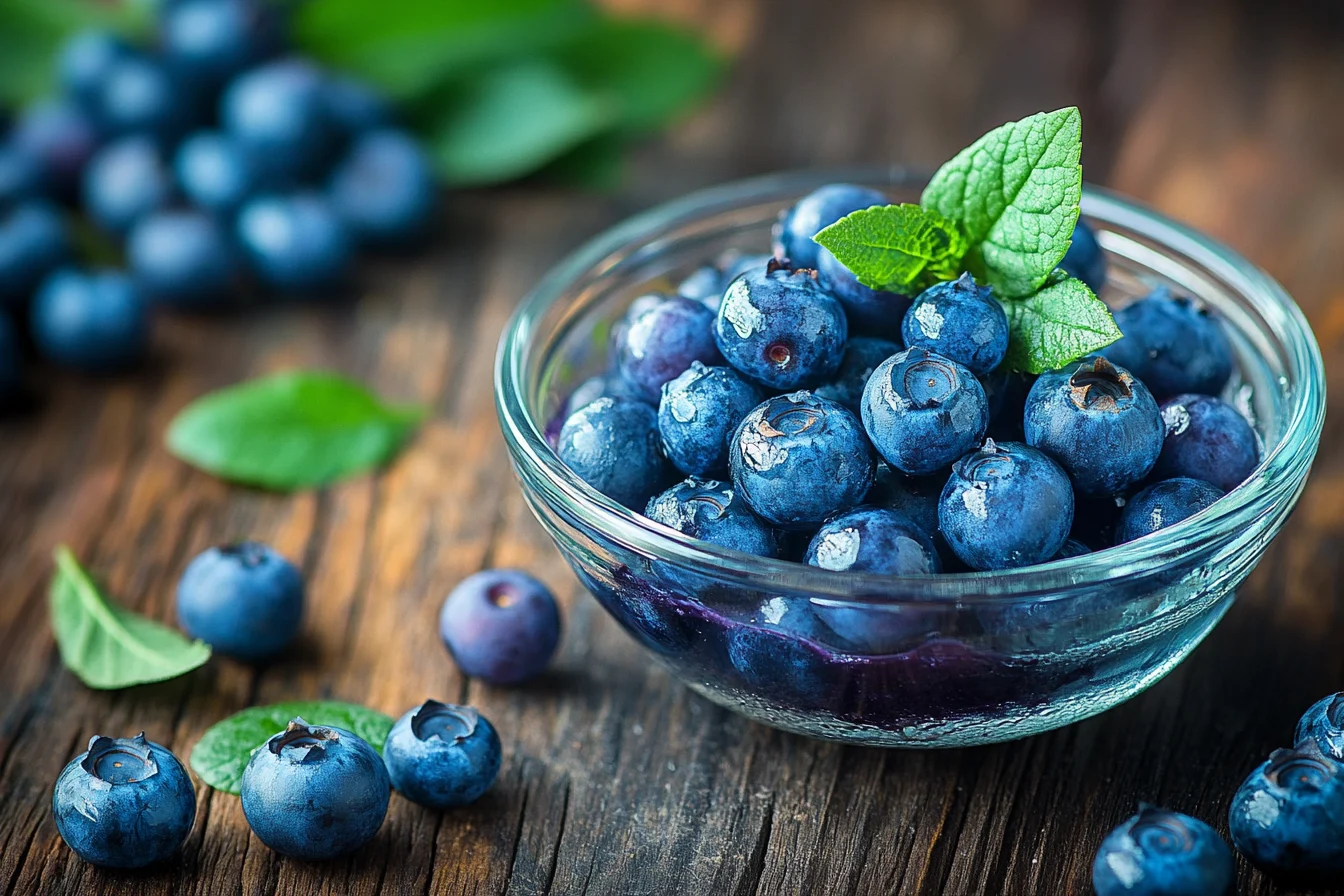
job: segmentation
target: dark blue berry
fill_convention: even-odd
[[[586,379],[575,387],[569,397],[568,408],[575,410],[584,407],[600,398],[609,397],[643,401],[643,394],[618,374],[600,374]]]
[[[241,280],[241,267],[233,244],[224,226],[208,214],[194,210],[155,212],[140,221],[132,231],[127,244],[127,263],[132,276],[150,301],[182,308],[204,308],[219,307],[234,297]]]
[[[325,79],[313,65],[296,59],[286,59],[265,64],[241,75],[230,84],[222,97],[220,119],[226,133],[233,138],[248,157],[261,182],[268,188],[289,188],[311,182],[317,177],[330,157],[338,135],[327,100]]]
[[[1159,287],[1148,296],[1115,312],[1115,320],[1124,336],[1105,350],[1108,359],[1129,371],[1146,385],[1159,400],[1185,393],[1218,395],[1230,379],[1233,368],[1232,347],[1218,317],[1197,301],[1186,297],[1174,298],[1166,287]]]
[[[166,152],[200,117],[201,102],[190,86],[159,62],[133,53],[122,58],[110,67],[97,98],[96,115],[99,126],[111,137],[134,135],[154,139]]]
[[[1213,828],[1196,818],[1144,804],[1137,813],[1111,832],[1102,843],[1093,863],[1092,880],[1097,896],[1223,896],[1231,891],[1235,870],[1231,850]]]
[[[1100,293],[1107,279],[1107,264],[1105,256],[1091,227],[1080,217],[1075,227],[1070,246],[1059,266],[1068,274],[1084,282],[1096,293]]]
[[[986,374],[998,367],[1007,352],[1009,331],[1006,314],[989,287],[978,286],[970,274],[963,274],[959,279],[936,284],[916,297],[903,319],[902,334],[906,348],[924,348],[956,362],[977,375]]]
[[[354,78],[335,75],[328,77],[325,84],[325,95],[328,112],[335,125],[350,138],[367,132],[392,126],[395,122],[395,116],[387,101],[371,86]]]
[[[700,267],[678,283],[676,291],[678,295],[691,300],[705,303],[712,311],[716,311],[726,285],[723,281],[723,272],[713,264]]]
[[[43,193],[45,186],[42,172],[37,162],[11,142],[0,142],[0,216],[24,201],[39,197]]]
[[[1073,520],[1074,504],[1072,487],[1065,472],[1044,453],[1021,443],[998,444],[987,440],[984,447],[957,462],[940,498],[939,517],[941,533],[958,557],[975,570],[989,570],[1022,567],[1044,562],[1054,557],[1066,543]]]
[[[175,157],[174,168],[178,185],[186,198],[199,208],[223,216],[231,216],[256,190],[256,179],[247,156],[235,142],[224,134],[212,131],[200,131],[190,136],[182,142]]]
[[[150,327],[147,303],[130,278],[121,272],[109,269],[87,272],[66,268],[54,272],[41,286],[33,301],[30,320],[34,341],[45,357],[64,365],[89,372],[99,372],[123,368],[139,360],[147,349]]]
[[[491,723],[473,708],[427,700],[423,705],[404,714],[389,733],[383,752],[392,785],[402,794],[418,804],[441,810],[467,805],[480,797],[492,786],[502,763],[502,749],[499,737]]]
[[[204,641],[221,653],[252,661],[272,658],[284,650],[296,637],[301,623],[305,599],[303,576],[295,566],[268,546],[253,542],[212,548],[200,554],[189,564],[178,585],[176,595],[176,611],[181,626],[189,635]]]
[[[896,511],[877,507],[860,507],[831,518],[821,526],[807,547],[804,561],[811,566],[837,571],[862,572],[895,575],[923,575],[941,572],[941,566],[935,544],[928,533],[908,517]]]
[[[695,360],[712,365],[719,360],[713,333],[714,315],[703,304],[678,296],[672,296],[631,310],[617,349],[617,365],[622,376],[641,393],[645,400],[656,403],[660,398],[662,387],[688,369]]]
[[[333,206],[353,235],[365,244],[386,249],[414,247],[426,236],[436,208],[437,191],[431,166],[417,142],[404,132],[386,129],[369,132],[357,138],[332,174],[329,192]]]
[[[673,472],[662,452],[657,422],[657,412],[649,404],[625,398],[603,397],[574,411],[565,422],[560,432],[556,449],[558,456],[579,477],[602,494],[631,509],[642,510],[651,496],[661,491]]]
[[[1337,872],[1344,869],[1344,765],[1324,754],[1314,741],[1306,740],[1293,749],[1274,750],[1269,759],[1254,770],[1233,796],[1229,814],[1229,828],[1233,844],[1254,863],[1266,869],[1305,872]]]
[[[270,286],[286,291],[311,292],[338,286],[352,263],[353,247],[349,233],[327,200],[318,193],[299,193],[288,195],[259,197],[246,203],[239,212],[236,227],[238,240],[257,275]]]
[[[59,99],[42,101],[26,108],[15,123],[10,139],[12,146],[35,163],[40,173],[45,189],[61,199],[72,198],[77,191],[82,173],[98,148],[97,128],[87,113],[70,101]]]
[[[735,494],[731,484],[691,478],[650,499],[644,513],[648,518],[688,536],[728,548],[766,557],[778,557],[779,547],[775,532],[753,514]]]
[[[1294,742],[1300,744],[1304,741],[1313,741],[1323,753],[1337,760],[1344,761],[1344,693],[1336,693],[1323,698],[1315,703],[1303,714],[1295,729]]]
[[[731,441],[730,462],[733,483],[755,513],[772,524],[787,529],[803,529],[816,526],[835,513],[847,510],[861,503],[873,485],[876,463],[873,451],[856,416],[839,404],[804,392],[772,398],[757,407],[742,422]]]
[[[899,338],[902,321],[911,304],[911,297],[902,294],[873,289],[860,283],[855,275],[824,247],[819,247],[817,268],[820,284],[838,299],[845,311],[852,329],[886,337]]]
[[[337,727],[309,725],[298,717],[254,752],[242,775],[241,803],[248,824],[264,845],[281,854],[309,861],[329,860],[357,850],[374,837],[386,814],[391,786],[384,760],[369,744],[353,732]]]
[[[63,44],[57,59],[57,75],[62,90],[79,102],[84,109],[92,111],[96,108],[102,89],[115,65],[134,53],[121,38],[110,32],[102,30],[85,30],[75,34]]]
[[[841,362],[837,370],[828,381],[813,390],[816,395],[840,403],[856,414],[860,414],[865,387],[874,370],[885,360],[902,351],[896,343],[881,338],[857,336],[849,339],[845,346]]]
[[[125,869],[139,868],[168,859],[178,851],[193,826],[196,810],[195,794],[190,777],[176,757],[161,745],[147,741],[143,733],[131,738],[92,737],[86,750],[67,765],[56,782],[52,798],[52,810],[61,838],[84,860],[101,867]]]
[[[556,601],[544,584],[520,570],[494,569],[476,573],[461,582],[445,600],[440,616],[440,635],[445,645],[464,674],[498,685],[516,684],[536,676],[546,668],[559,643],[561,619]]]
[[[1189,478],[1176,478],[1155,483],[1142,490],[1125,504],[1116,527],[1115,542],[1121,544],[1153,533],[1183,520],[1205,509],[1223,495],[1222,490],[1207,482]]]
[[[967,452],[975,449],[985,437],[989,416],[986,395],[978,380],[963,366],[924,349],[915,347],[885,360],[872,374],[864,390],[862,409],[863,426],[876,449],[892,468],[920,476],[945,468]]]
[[[1160,411],[1165,427],[1165,441],[1153,472],[1155,478],[1189,477],[1206,481],[1225,491],[1230,491],[1247,479],[1258,462],[1258,447],[1255,432],[1247,421],[1233,406],[1211,396],[1188,394],[1175,397],[1163,402]]]
[[[1145,478],[1153,468],[1162,449],[1164,430],[1158,405],[1146,387],[1127,371],[1096,355],[1061,370],[1040,375],[1027,397],[1025,412],[1025,435],[1027,443],[1048,453],[1068,471],[1080,493],[1091,495],[1117,494]]]
[[[6,216],[0,216],[0,307],[18,307],[27,300],[50,273],[70,259],[72,249],[63,218],[56,207],[44,201],[22,203]]]
[[[160,150],[150,138],[132,135],[103,148],[93,159],[85,172],[83,182],[83,202],[86,213],[104,230],[115,235],[125,235],[142,217],[169,205],[173,195],[172,175]]]
[[[897,511],[916,523],[925,532],[933,536],[938,530],[938,506],[941,493],[947,479],[947,475],[936,475],[916,477],[901,473],[883,463],[879,465],[874,486],[867,499],[867,503]]]
[[[213,89],[223,85],[229,79],[276,53],[284,42],[278,8],[264,0],[184,0],[163,11],[160,22],[160,44],[164,58],[174,74],[202,87]]]
[[[837,183],[818,188],[801,199],[781,216],[774,233],[775,255],[789,258],[798,268],[813,268],[817,267],[819,245],[813,239],[816,233],[854,211],[888,203],[887,197],[877,190],[851,184]]]
[[[762,390],[727,367],[708,367],[694,360],[689,369],[663,386],[658,413],[658,423],[664,451],[670,461],[684,473],[694,476],[727,476],[729,467],[729,439],[745,416],[767,397]]]

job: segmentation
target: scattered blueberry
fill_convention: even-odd
[[[131,136],[106,146],[93,158],[83,176],[83,202],[86,213],[104,230],[115,235],[125,235],[139,219],[168,205],[173,197],[173,185],[171,173],[160,150],[152,140],[143,136]]]
[[[664,451],[670,461],[684,473],[694,476],[727,476],[729,468],[729,439],[745,416],[766,398],[764,392],[728,367],[708,367],[694,360],[689,369],[663,386],[658,413],[658,425]]]
[[[56,782],[52,799],[52,811],[61,837],[84,861],[106,868],[139,868],[165,860],[178,851],[192,827],[196,812],[195,792],[187,772],[173,754],[159,744],[147,741],[143,733],[131,738],[92,737],[86,750],[67,765]]]
[[[339,286],[352,261],[352,246],[349,233],[327,200],[318,193],[298,193],[290,195],[260,197],[246,203],[237,215],[237,238],[258,276],[269,285],[281,290],[311,292]]]
[[[1222,491],[1208,482],[1184,477],[1160,481],[1142,490],[1125,504],[1116,527],[1115,542],[1119,544],[1135,540],[1181,521],[1205,509],[1223,495]]]
[[[99,146],[97,129],[87,114],[72,102],[58,99],[40,102],[25,109],[15,123],[10,138],[13,146],[36,163],[47,188],[62,199],[72,197],[77,191],[81,174]]]
[[[384,820],[390,796],[390,779],[382,757],[365,741],[351,731],[335,727],[311,726],[298,717],[254,752],[241,778],[241,805],[250,828],[267,847],[281,854],[309,861],[330,860],[358,849],[373,838]]]
[[[218,651],[245,660],[258,661],[273,657],[285,649],[297,635],[301,622],[305,600],[305,589],[302,575],[296,567],[268,546],[253,542],[212,548],[199,555],[189,564],[178,585],[176,596],[176,611],[181,626],[191,636],[205,641]]]
[[[873,289],[865,285],[826,248],[818,247],[817,270],[820,284],[835,296],[843,306],[852,329],[894,338],[899,336],[901,323],[911,304],[911,298],[907,295]]]
[[[884,463],[879,465],[874,486],[867,498],[867,503],[897,511],[910,519],[926,533],[932,535],[938,532],[938,506],[942,490],[947,480],[947,475],[933,475],[920,477],[910,476],[894,470]]]
[[[858,419],[843,406],[803,391],[770,399],[753,410],[740,425],[731,442],[730,463],[733,483],[750,508],[767,522],[783,528],[800,529],[818,525],[831,515],[861,504],[874,482],[876,460]]]
[[[939,517],[942,534],[958,557],[977,571],[1020,567],[1048,561],[1062,549],[1069,534],[1074,512],[1073,491],[1066,473],[1045,454],[1020,442],[997,444],[990,440],[982,448],[957,462],[940,498]]]
[[[1314,741],[1323,753],[1337,760],[1344,761],[1344,693],[1336,693],[1323,698],[1312,705],[1300,719],[1295,729],[1294,742],[1300,744],[1304,741]]]
[[[282,44],[280,18],[274,6],[264,0],[182,0],[165,9],[160,20],[160,44],[164,58],[172,72],[199,86],[217,88],[233,77],[277,52]]]
[[[1111,832],[1102,843],[1093,864],[1092,879],[1097,896],[1222,896],[1231,892],[1235,871],[1231,850],[1213,828],[1201,821],[1183,814],[1143,804],[1137,813]]]
[[[386,248],[408,248],[419,244],[426,236],[436,208],[437,191],[431,166],[417,142],[406,133],[385,129],[369,132],[357,138],[331,176],[330,194],[333,207],[354,236],[365,244]]]
[[[69,38],[61,48],[57,61],[57,76],[62,89],[66,94],[76,99],[85,110],[95,111],[103,87],[115,65],[134,53],[126,43],[113,33],[102,30],[84,30]]]
[[[186,198],[199,208],[223,216],[231,216],[255,192],[256,178],[247,156],[233,140],[222,133],[211,131],[201,131],[187,137],[179,147],[173,164],[178,185]]]
[[[1088,285],[1094,293],[1100,293],[1107,279],[1107,261],[1094,233],[1088,224],[1080,216],[1075,227],[1071,244],[1060,265],[1065,272]]]
[[[963,274],[958,280],[937,283],[916,297],[903,319],[902,333],[906,348],[924,348],[956,362],[977,375],[987,374],[999,366],[1007,352],[1009,331],[1006,313],[989,288],[978,286],[970,274]]]
[[[1243,416],[1231,405],[1211,396],[1187,394],[1164,401],[1160,410],[1166,433],[1161,452],[1153,472],[1156,478],[1188,477],[1204,480],[1225,491],[1230,491],[1248,478],[1258,462],[1258,450],[1255,432]]]
[[[282,59],[254,68],[235,79],[227,88],[221,100],[220,118],[225,130],[248,156],[262,183],[269,188],[291,188],[313,181],[332,152],[337,134],[327,99],[325,78],[314,66],[296,59]]]
[[[728,548],[766,557],[776,557],[780,551],[775,532],[753,514],[735,495],[732,485],[711,480],[707,481],[692,478],[676,485],[650,500],[644,514],[648,518],[688,536]]]
[[[862,409],[863,426],[879,454],[895,469],[914,475],[928,474],[944,468],[975,447],[985,438],[989,416],[986,396],[978,380],[964,366],[922,348],[913,348],[885,360],[872,374],[865,388]]]
[[[782,216],[775,228],[774,238],[776,254],[789,258],[798,268],[816,268],[819,246],[813,239],[816,233],[854,211],[888,203],[887,196],[876,190],[852,184],[837,183],[818,188],[801,199]]]
[[[395,117],[386,100],[367,84],[354,78],[332,75],[327,78],[325,84],[325,96],[328,113],[336,126],[348,136],[356,136],[372,130],[393,126]]]
[[[661,491],[671,476],[671,468],[662,453],[658,428],[657,412],[648,404],[630,399],[603,397],[573,412],[562,427],[556,449],[560,458],[575,474],[607,497],[632,509],[642,510],[650,496]]]
[[[154,212],[136,224],[128,240],[126,251],[129,270],[149,300],[167,305],[185,308],[219,307],[236,295],[241,279],[241,269],[234,245],[223,225],[206,213],[192,210]]]
[[[833,517],[823,524],[808,545],[804,561],[809,565],[829,570],[897,575],[921,575],[939,573],[941,568],[937,551],[931,536],[912,520],[897,511],[874,507],[860,507]]]
[[[392,728],[383,751],[392,785],[407,798],[421,805],[442,810],[470,804],[492,787],[502,762],[502,749],[499,737],[490,722],[473,708],[427,700],[423,705],[404,714]]]
[[[901,351],[900,346],[888,340],[874,337],[855,336],[850,338],[846,344],[840,365],[829,381],[813,390],[817,396],[831,400],[843,405],[855,414],[861,414],[863,396],[865,387],[874,370],[885,360]]]
[[[1229,828],[1233,844],[1254,863],[1267,869],[1308,872],[1338,872],[1344,868],[1344,765],[1324,754],[1313,740],[1306,740],[1293,749],[1274,750],[1269,759],[1254,770],[1235,793],[1229,812]]]
[[[107,269],[87,272],[66,268],[55,272],[41,286],[32,303],[30,323],[37,347],[47,358],[73,368],[89,372],[101,372],[126,367],[140,359],[146,350],[149,338],[148,304],[128,276],[118,271]]]
[[[0,214],[0,307],[17,307],[26,301],[51,272],[69,260],[72,248],[61,213],[56,207],[44,201],[22,203],[6,216]]]
[[[685,372],[695,360],[711,365],[720,359],[713,335],[714,315],[701,303],[678,296],[669,296],[655,302],[642,305],[627,316],[617,349],[617,362],[620,373],[640,392],[646,401],[658,402],[663,385]]]
[[[1091,495],[1117,494],[1143,479],[1152,470],[1162,449],[1164,430],[1157,403],[1143,383],[1125,369],[1114,366],[1103,357],[1093,356],[1062,370],[1040,375],[1027,397],[1025,413],[1025,434],[1027,443],[1050,454],[1069,473],[1080,493]]]
[[[197,121],[200,102],[187,85],[159,61],[130,53],[111,65],[97,97],[96,114],[99,126],[111,137],[132,135],[153,139],[166,152]]]
[[[461,582],[445,600],[440,616],[440,633],[445,645],[464,674],[498,685],[517,684],[538,675],[546,668],[559,643],[561,619],[556,601],[544,584],[519,570],[497,569],[477,572]]]
[[[1159,287],[1148,296],[1115,312],[1115,321],[1125,336],[1105,349],[1107,358],[1143,381],[1158,399],[1186,393],[1218,395],[1232,376],[1233,357],[1231,344],[1218,318],[1201,303],[1189,298],[1173,298],[1167,287]]]

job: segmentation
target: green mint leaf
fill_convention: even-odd
[[[180,459],[226,480],[281,491],[316,487],[384,464],[398,452],[425,415],[417,408],[386,406],[360,384],[330,372],[283,372],[217,391],[194,401],[174,418],[167,432],[167,448]]]
[[[839,261],[852,271],[861,283],[874,289],[904,293],[913,286],[924,286],[933,281],[956,277],[965,248],[965,241],[957,225],[936,211],[910,204],[876,206],[856,211],[823,229],[814,237],[815,241],[833,253]]]
[[[960,223],[969,241],[966,268],[1007,299],[1031,295],[1043,284],[1067,251],[1079,212],[1081,193],[1081,117],[1077,108],[1071,107],[1048,113],[1039,113],[990,131],[939,169],[924,191],[921,203]]]
[[[1010,343],[1006,360],[1012,369],[1035,374],[1058,368],[1113,343],[1122,335],[1106,305],[1081,281],[1057,271],[1039,291],[1025,298],[1003,302],[1010,324]]]
[[[51,625],[63,663],[89,687],[97,689],[117,689],[175,678],[204,664],[212,654],[209,646],[199,640],[191,641],[172,629],[111,603],[67,547],[61,546],[55,550],[55,569],[49,591]]]
[[[188,763],[204,783],[215,789],[234,794],[240,793],[243,773],[253,753],[275,734],[284,730],[290,719],[301,718],[311,725],[338,727],[354,732],[381,753],[394,720],[385,714],[354,704],[336,701],[290,701],[270,705],[247,708],[211,726],[192,749]]]

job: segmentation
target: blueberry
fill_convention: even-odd
[[[1229,812],[1229,828],[1233,844],[1254,863],[1268,869],[1313,872],[1339,872],[1344,866],[1344,766],[1324,754],[1314,741],[1308,740],[1291,749],[1274,750],[1268,760],[1255,769],[1234,794]]]
[[[878,507],[860,507],[831,518],[821,526],[808,545],[804,561],[809,565],[829,570],[900,575],[920,575],[938,573],[941,568],[936,548],[930,535],[912,520],[899,512]]]
[[[967,455],[954,465],[953,472],[940,497],[939,516],[941,532],[958,557],[977,571],[1023,567],[1051,560],[1064,546],[1073,521],[1074,501],[1072,488],[1065,472],[1044,453],[1021,443],[996,444],[991,439],[978,451]]]
[[[1116,527],[1115,544],[1125,543],[1150,534],[1179,522],[1205,509],[1223,495],[1222,491],[1208,482],[1184,477],[1160,481],[1142,490],[1125,504]]]
[[[199,86],[216,89],[229,79],[277,52],[283,43],[282,27],[276,8],[265,0],[184,0],[163,11],[160,22],[160,45],[166,62],[174,73]]]
[[[1040,375],[1027,397],[1025,412],[1025,442],[1048,453],[1068,471],[1080,493],[1091,495],[1117,494],[1146,477],[1153,468],[1162,449],[1164,429],[1158,406],[1148,389],[1127,370],[1114,366],[1104,358],[1093,356],[1062,370]]]
[[[62,215],[56,207],[44,201],[34,201],[18,205],[8,216],[0,216],[0,307],[16,307],[25,302],[52,271],[69,260],[72,254],[72,247]]]
[[[22,385],[22,353],[18,335],[9,316],[0,310],[0,408],[4,407],[20,390]]]
[[[841,305],[817,284],[814,272],[789,269],[772,261],[765,268],[748,272],[730,283],[718,310],[713,332],[718,347],[729,364],[746,376],[774,390],[784,391],[822,384],[839,368],[849,328]]]
[[[66,268],[55,272],[43,283],[33,300],[30,323],[34,340],[44,356],[63,365],[90,372],[106,371],[126,367],[140,359],[148,345],[150,327],[147,303],[128,276],[118,271],[106,269],[87,272]]]
[[[561,619],[556,601],[544,584],[519,570],[495,569],[476,573],[463,580],[445,600],[440,616],[440,633],[445,645],[464,674],[498,685],[516,684],[538,675],[546,668],[559,643]]]
[[[1009,332],[1006,314],[989,287],[978,286],[970,274],[963,274],[959,279],[936,284],[916,297],[903,319],[902,333],[906,348],[925,348],[958,363],[977,375],[987,374],[999,366],[1007,352]]]
[[[1311,706],[1303,715],[1296,726],[1294,742],[1299,744],[1306,740],[1314,741],[1323,753],[1337,760],[1344,761],[1344,693],[1336,693],[1323,698]]]
[[[221,100],[220,118],[225,130],[247,154],[263,184],[271,188],[289,188],[312,181],[321,171],[333,150],[337,132],[326,97],[326,84],[322,75],[314,66],[296,59],[283,59],[255,68],[239,76],[228,86]]]
[[[348,136],[352,137],[373,130],[389,127],[394,124],[395,117],[387,101],[371,86],[354,78],[339,76],[330,76],[326,79],[324,92],[328,113],[335,125]]]
[[[171,173],[160,150],[151,139],[141,136],[131,136],[111,144],[101,150],[93,159],[85,172],[83,182],[83,202],[86,213],[104,230],[115,235],[125,235],[139,219],[168,205],[174,193]]]
[[[808,636],[827,631],[805,601],[776,596],[765,602],[755,622],[733,626],[726,636],[726,654],[732,668],[753,688],[767,692],[777,701],[804,709],[833,706],[840,691],[829,664],[833,655]]]
[[[123,40],[111,32],[96,29],[78,32],[63,44],[57,60],[57,74],[62,91],[76,99],[86,111],[95,109],[103,87],[115,65],[134,53]]]
[[[630,399],[604,397],[580,408],[569,416],[560,432],[556,451],[562,461],[580,478],[606,496],[632,509],[642,510],[650,497],[663,489],[673,473],[662,452],[657,423],[657,412],[649,405]]]
[[[817,267],[819,245],[813,239],[816,233],[854,211],[888,204],[888,198],[877,190],[851,184],[838,183],[820,187],[801,199],[782,215],[774,230],[775,253],[790,259],[797,268],[813,268]]]
[[[86,750],[67,765],[55,784],[51,808],[61,837],[84,861],[107,868],[138,868],[165,860],[178,851],[193,826],[196,810],[195,792],[187,772],[173,754],[159,744],[147,741],[143,733],[131,738],[92,737]]]
[[[268,546],[253,542],[239,544],[212,548],[200,554],[189,564],[178,585],[176,596],[176,610],[180,624],[187,633],[208,643],[217,651],[242,659],[256,661],[274,657],[286,648],[298,634],[305,601],[305,589],[302,575],[295,566]]]
[[[432,222],[437,202],[437,191],[431,166],[418,143],[410,136],[400,131],[385,129],[369,132],[357,138],[331,176],[330,193],[333,206],[354,236],[366,244],[385,248],[402,248],[423,240]]]
[[[99,125],[109,136],[116,137],[133,135],[151,138],[164,150],[170,149],[198,118],[199,99],[187,84],[155,60],[132,54],[119,59],[110,67],[97,97],[96,114]]]
[[[310,726],[298,717],[253,753],[240,781],[242,806],[247,822],[264,845],[279,853],[308,861],[329,860],[357,850],[373,838],[384,820],[390,796],[390,780],[382,757],[367,742],[352,732],[338,727]]]
[[[678,283],[676,290],[678,295],[691,300],[705,303],[712,311],[716,311],[726,285],[723,280],[723,273],[716,265],[703,265]]]
[[[1075,278],[1081,280],[1091,288],[1094,293],[1101,293],[1107,278],[1107,265],[1106,258],[1091,227],[1080,217],[1074,229],[1070,246],[1059,267]]]
[[[902,294],[872,289],[866,286],[826,248],[818,247],[818,281],[839,300],[853,329],[895,338],[899,336],[901,323],[911,304],[911,297]]]
[[[607,397],[644,401],[643,394],[618,374],[599,374],[581,382],[571,393],[568,400],[568,406],[573,409],[582,408],[600,398]]]
[[[1114,363],[1131,371],[1133,375],[1143,381],[1158,399],[1186,393],[1218,395],[1230,379],[1233,368],[1232,347],[1219,319],[1201,303],[1189,298],[1173,298],[1166,287],[1159,287],[1148,296],[1115,312],[1115,320],[1124,336],[1106,349],[1106,356]]]
[[[775,532],[758,518],[737,498],[731,485],[711,480],[700,480],[692,478],[676,485],[650,500],[645,510],[646,517],[688,536],[728,548],[766,557],[778,557],[779,547]]]
[[[81,175],[98,147],[98,135],[94,123],[86,113],[69,100],[45,100],[26,108],[15,123],[10,139],[13,147],[36,164],[46,189],[62,199],[71,198],[77,191]]]
[[[707,367],[695,360],[686,371],[663,386],[658,415],[658,422],[663,448],[669,460],[683,472],[693,476],[727,476],[729,468],[729,439],[744,417],[766,398],[763,391],[727,367]]]
[[[975,447],[985,438],[989,417],[987,400],[981,384],[964,366],[921,348],[913,348],[888,358],[872,374],[864,390],[862,410],[863,426],[879,454],[895,469],[914,475],[928,474],[944,468]]]
[[[45,189],[42,171],[34,159],[10,142],[0,142],[0,216],[22,202],[39,197]]]
[[[1211,396],[1187,394],[1164,401],[1160,410],[1166,433],[1161,452],[1153,472],[1156,478],[1189,477],[1206,481],[1225,491],[1230,491],[1248,478],[1258,462],[1258,449],[1255,432],[1247,421],[1233,406]]]
[[[132,231],[127,246],[127,262],[132,275],[149,300],[168,305],[186,308],[218,307],[231,298],[240,284],[241,270],[235,250],[223,226],[206,213],[193,210],[157,212],[141,220]]]
[[[231,216],[255,192],[256,178],[247,156],[232,139],[221,133],[212,131],[201,131],[190,136],[181,143],[173,162],[178,185],[185,196],[200,209],[224,216]]]
[[[284,291],[313,292],[338,286],[351,265],[353,250],[350,235],[329,202],[318,193],[299,193],[288,195],[259,197],[246,203],[239,212],[236,226],[238,240],[258,276],[270,286]]]
[[[885,464],[879,464],[874,486],[867,499],[868,503],[900,512],[914,522],[926,533],[932,535],[938,532],[938,506],[941,493],[947,479],[947,475],[935,475],[919,477],[909,476],[894,470]]]
[[[711,365],[720,359],[713,335],[714,315],[702,304],[677,295],[632,307],[616,346],[618,366],[621,374],[648,401],[657,403],[663,385],[686,371],[695,360]]]
[[[834,513],[850,509],[863,501],[874,481],[876,460],[858,419],[843,406],[803,391],[769,399],[751,412],[742,422],[731,441],[730,466],[733,483],[750,508],[767,522],[786,529],[813,528]]]
[[[442,810],[470,804],[492,787],[502,762],[502,749],[499,737],[490,722],[473,708],[427,700],[423,705],[404,714],[392,728],[383,751],[392,785],[407,798],[421,805]]]
[[[843,405],[855,414],[861,414],[863,393],[868,380],[876,368],[885,360],[902,351],[896,343],[881,338],[856,336],[849,339],[845,346],[840,365],[829,381],[813,390],[815,394]]]
[[[1153,806],[1141,805],[1139,811],[1110,833],[1102,843],[1093,864],[1092,879],[1097,896],[1223,896],[1231,891],[1235,870],[1231,850],[1213,828],[1195,818]]]

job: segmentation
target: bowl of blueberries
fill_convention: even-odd
[[[1123,337],[1058,369],[1026,374],[1010,366],[1008,304],[970,275],[950,276],[908,295],[866,286],[813,236],[856,210],[918,200],[926,179],[900,169],[774,175],[699,192],[630,219],[592,240],[554,268],[524,301],[502,337],[495,374],[502,429],[526,500],[582,583],[608,612],[661,663],[697,693],[763,723],[815,736],[892,747],[964,746],[1020,738],[1095,715],[1141,692],[1176,666],[1214,627],[1294,506],[1315,456],[1325,411],[1320,351],[1300,310],[1269,276],[1218,242],[1115,195],[1084,187],[1079,221],[1060,269],[1089,286],[1111,311]],[[1067,340],[1077,324],[1045,320],[1038,330]]]

